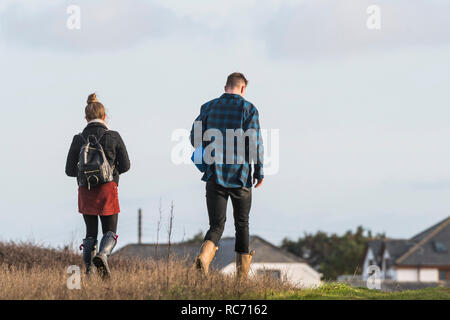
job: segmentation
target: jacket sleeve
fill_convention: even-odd
[[[117,137],[116,156],[116,169],[118,170],[119,174],[125,173],[125,172],[129,171],[131,165],[130,162],[128,153],[124,142],[122,138],[119,133],[117,133]]]
[[[80,137],[76,134],[73,138],[68,154],[66,163],[65,172],[67,176],[72,177],[77,177],[78,170],[77,167],[78,159],[80,151],[81,146],[80,141]]]
[[[203,105],[202,105],[199,116],[196,118],[192,126],[190,134],[190,140],[191,144],[194,148],[198,148],[202,145],[203,135],[205,130],[206,124],[206,112],[207,104]],[[201,136],[196,135],[196,133],[201,133]]]
[[[254,173],[253,177],[257,179],[263,179],[264,177],[263,164],[264,166],[264,150],[263,141],[261,133],[261,129],[259,119],[259,114],[257,109],[253,105],[251,109],[244,121],[244,132],[248,133],[250,142],[249,145],[249,161],[253,162],[254,168]]]

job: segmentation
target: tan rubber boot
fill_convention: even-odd
[[[236,261],[237,279],[240,280],[247,280],[248,278],[248,274],[249,272],[252,259],[255,252],[253,249],[249,254],[245,254],[239,253],[236,254]]]
[[[206,275],[208,274],[209,270],[209,266],[213,259],[215,255],[218,248],[212,241],[208,240],[206,240],[202,245],[200,250],[200,254],[197,256],[195,265],[197,269],[201,271]]]

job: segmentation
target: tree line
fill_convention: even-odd
[[[314,269],[323,274],[323,280],[334,280],[340,275],[345,275],[361,274],[361,266],[365,249],[368,241],[378,239],[386,239],[385,233],[373,235],[371,231],[359,225],[354,233],[350,230],[341,235],[330,234],[320,231],[313,233],[306,233],[296,241],[285,238],[282,242],[281,248],[298,256],[307,261]]]

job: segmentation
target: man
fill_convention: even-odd
[[[206,182],[206,197],[210,228],[206,234],[198,256],[196,260],[196,267],[206,274],[218,248],[218,244],[224,230],[228,198],[231,198],[235,223],[236,239],[235,245],[237,276],[241,279],[247,279],[251,261],[254,251],[249,251],[249,215],[252,197],[252,186],[260,187],[263,182],[263,150],[258,111],[254,105],[243,98],[248,82],[243,73],[233,73],[228,76],[225,88],[225,93],[220,97],[202,105],[200,114],[196,119],[191,131],[191,143],[196,149],[202,147],[204,152],[205,171],[202,180]],[[252,165],[254,170],[252,175]]]

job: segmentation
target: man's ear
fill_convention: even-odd
[[[246,87],[247,86],[242,86],[241,89],[241,94],[244,94]]]

